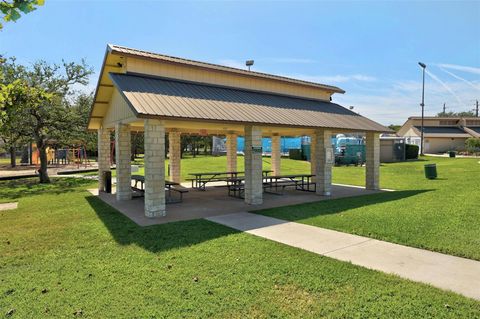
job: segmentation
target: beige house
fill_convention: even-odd
[[[465,140],[472,137],[480,137],[480,118],[474,117],[465,118],[457,117],[442,118],[438,117],[424,117],[424,153],[443,153],[452,150],[465,150]],[[420,145],[421,129],[421,117],[410,117],[399,130],[397,134],[407,139],[407,143]]]
[[[315,176],[316,194],[330,196],[333,154],[330,138],[333,133],[365,132],[367,148],[366,185],[367,189],[379,189],[380,133],[391,130],[330,101],[331,95],[345,92],[337,87],[184,59],[108,44],[87,128],[98,131],[99,176],[110,169],[110,131],[115,130],[116,168],[117,172],[116,199],[122,201],[131,200],[130,135],[132,131],[140,131],[145,133],[145,215],[149,217],[164,216],[166,212],[165,199],[165,136],[169,137],[170,180],[179,182],[181,173],[180,150],[180,134],[223,135],[227,137],[227,152],[226,171],[235,171],[237,162],[236,141],[238,135],[245,136],[245,202],[252,205],[261,204],[263,200],[263,189],[261,137],[266,136],[272,137],[272,174],[280,174],[280,136],[295,136],[308,135],[312,137],[312,172]],[[103,189],[103,181],[100,177],[99,190]]]

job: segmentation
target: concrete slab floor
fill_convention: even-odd
[[[0,211],[2,211],[16,209],[18,208],[18,202],[11,202],[9,203],[0,203]]]
[[[368,268],[394,274],[407,279],[428,284],[443,289],[452,291],[474,299],[480,300],[480,262],[472,260],[410,247],[322,228],[249,213],[237,213],[210,217],[206,219],[241,231],[332,258]]]
[[[196,219],[239,212],[260,210],[261,209],[285,206],[330,199],[363,195],[375,193],[379,192],[356,187],[333,185],[332,196],[320,196],[315,193],[291,190],[286,190],[284,195],[264,194],[264,203],[261,205],[248,205],[241,199],[228,196],[226,187],[208,187],[206,191],[201,191],[190,189],[188,193],[184,194],[182,203],[170,204],[167,205],[167,215],[163,217],[151,218],[147,218],[144,214],[144,198],[142,197],[126,201],[117,201],[114,194],[100,193],[96,190],[88,190],[93,194],[141,226],[145,226],[187,220]]]

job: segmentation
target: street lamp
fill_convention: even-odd
[[[424,99],[425,79],[425,74],[426,64],[419,62],[418,64],[420,65],[423,71],[422,90],[422,101],[420,105],[422,109],[421,122],[421,155],[424,155]]]

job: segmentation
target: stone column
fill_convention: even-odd
[[[144,126],[145,170],[145,216],[151,217],[166,216],[165,201],[165,127],[163,121],[147,119],[144,122]]]
[[[170,169],[169,173],[170,175],[170,179],[174,182],[181,183],[181,132],[169,132],[169,163]]]
[[[315,134],[312,134],[310,137],[310,142],[311,140],[310,147],[310,157],[311,173],[312,175],[316,175],[317,172],[316,171],[317,157],[316,152],[316,143],[317,139]],[[316,178],[316,176],[312,177],[312,182],[315,182]]]
[[[263,203],[263,187],[262,164],[262,154],[261,150],[262,144],[262,135],[261,128],[257,126],[245,126],[245,153],[244,157],[245,165],[245,201],[247,204],[256,205]]]
[[[99,183],[98,187],[99,191],[104,191],[104,186],[105,188],[104,182],[103,175],[105,171],[110,171],[110,131],[105,128],[100,128],[98,131],[98,171]]]
[[[116,200],[130,200],[132,196],[131,183],[131,134],[129,125],[118,123],[115,126],[115,141],[116,163]]]
[[[314,164],[316,179],[315,177],[316,189],[316,194],[319,195],[327,196],[331,195],[332,183],[332,168],[334,161],[333,149],[331,143],[331,137],[332,133],[330,130],[318,129],[315,132],[315,136],[312,142],[314,146],[314,156],[311,161],[316,163]]]
[[[377,190],[381,187],[379,185],[380,165],[380,133],[368,132],[366,135],[366,189],[373,190]]]
[[[226,136],[226,140],[227,170],[228,171],[230,172],[237,171],[237,134],[232,133],[228,133]]]
[[[273,175],[280,175],[281,173],[280,169],[281,163],[281,137],[278,135],[273,135],[271,138],[271,168],[273,172]]]

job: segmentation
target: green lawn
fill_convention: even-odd
[[[399,190],[400,191],[351,198],[326,201],[257,212],[266,215],[313,225],[371,237],[474,259],[480,260],[480,165],[478,159],[456,159],[427,157],[422,161],[388,164],[381,164],[381,187]],[[333,176],[334,182],[357,185],[364,185],[365,168],[353,167],[335,167]],[[427,163],[436,163],[439,176],[437,180],[427,180],[423,174],[423,166]]]
[[[199,155],[195,158],[188,156],[182,159],[181,164],[181,176],[183,181],[193,177],[188,175],[189,173],[206,172],[222,172],[226,171],[227,160],[225,156],[220,156],[216,157]],[[310,162],[293,160],[286,158],[282,158],[282,169],[284,173],[310,172]],[[143,158],[137,158],[132,164],[139,165],[139,172],[134,174],[144,175],[144,165]],[[237,160],[237,171],[244,171],[244,160],[243,156],[239,156]],[[271,165],[271,159],[268,157],[263,157],[263,169],[270,169]],[[168,177],[168,158],[165,163],[165,171]],[[88,173],[84,173],[84,175],[96,175],[96,172],[90,172]],[[115,176],[115,170],[112,171],[112,176]]]
[[[473,259],[480,260],[480,202],[479,198],[480,182],[480,165],[478,159],[444,158],[426,157],[418,161],[399,163],[381,164],[381,187],[398,190],[397,192],[378,194],[347,199],[341,199],[257,212],[266,215],[385,240],[392,242],[418,247]],[[188,173],[206,171],[224,171],[226,167],[226,157],[196,157],[182,159],[182,179],[188,178]],[[364,167],[346,166],[333,168],[333,182],[365,186],[365,171]],[[282,173],[305,173],[310,171],[310,163],[282,158]],[[423,166],[428,163],[437,163],[439,178],[435,180],[428,180],[424,177]],[[264,169],[270,168],[270,158],[263,158]],[[243,170],[243,157],[238,157],[238,170]],[[138,159],[137,164],[143,165],[142,159]],[[138,173],[143,174],[143,166]]]
[[[20,201],[18,210],[0,212],[0,318],[13,310],[12,318],[65,317],[106,318],[161,318],[165,317],[210,318],[242,318],[246,317],[269,318],[420,318],[480,318],[480,303],[448,292],[310,253],[243,233],[203,220],[188,221],[141,228],[84,190],[94,186],[91,181],[78,179],[62,179],[47,187],[38,185],[34,180],[0,182],[0,201]]]

